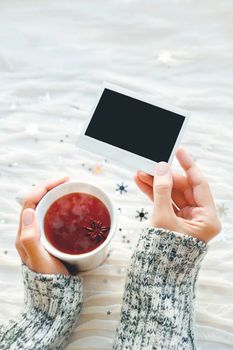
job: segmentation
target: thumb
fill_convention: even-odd
[[[161,162],[157,164],[155,171],[154,182],[153,186],[154,200],[153,221],[155,221],[158,225],[162,225],[167,222],[167,220],[174,218],[174,213],[172,204],[172,200],[171,196],[173,184],[172,171],[171,173],[170,166],[165,162]]]
[[[35,256],[39,254],[41,249],[40,238],[40,231],[35,216],[35,212],[33,209],[29,208],[23,211],[22,218],[22,227],[20,237],[20,242],[26,252],[30,257]]]

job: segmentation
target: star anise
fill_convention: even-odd
[[[96,221],[92,219],[90,221],[90,225],[89,227],[85,226],[82,227],[87,231],[87,236],[91,239],[89,240],[94,240],[98,243],[101,239],[105,239],[106,237],[105,233],[111,228],[109,227],[103,226],[103,222],[96,220]]]

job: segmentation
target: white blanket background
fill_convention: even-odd
[[[79,322],[69,343],[68,350],[110,350],[119,316],[122,295],[127,264],[140,230],[148,223],[149,212],[141,223],[137,217],[138,211],[150,212],[151,205],[145,196],[141,194],[132,180],[133,172],[111,161],[83,151],[76,147],[77,138],[91,108],[101,82],[109,81],[146,95],[151,95],[163,101],[189,110],[192,116],[182,143],[194,157],[210,182],[223,225],[222,233],[211,244],[209,253],[204,262],[198,283],[196,315],[199,349],[233,349],[233,204],[232,200],[233,180],[232,110],[233,44],[233,2],[229,0],[178,0],[144,0],[99,0],[71,1],[39,0],[35,1],[1,0],[0,5],[0,263],[0,321],[4,323],[23,308],[23,289],[20,271],[20,261],[14,246],[20,208],[15,199],[19,190],[27,190],[49,178],[62,174],[69,174],[72,179],[92,181],[109,193],[119,209],[118,230],[110,256],[102,266],[93,271],[84,274],[85,284],[85,302]],[[121,194],[116,190],[122,182],[126,190]]]

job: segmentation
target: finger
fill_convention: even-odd
[[[20,240],[17,236],[17,238],[15,242],[15,246],[21,259],[25,264],[26,262],[27,255],[24,249],[21,244]]]
[[[197,207],[197,205],[195,201],[193,193],[193,189],[190,187],[186,189],[184,193],[184,197],[185,197],[187,201],[189,206],[193,207]]]
[[[42,249],[40,241],[40,232],[38,231],[38,227],[37,223],[35,219],[35,213],[33,209],[28,208],[23,211],[22,220],[22,231],[19,240],[21,246],[24,250],[27,256],[30,260],[37,259],[35,260],[40,260],[41,250]]]
[[[202,210],[201,208],[193,207],[186,207],[182,209],[177,213],[177,217],[178,216],[183,219],[188,220],[192,220],[199,216],[200,215],[200,211]]]
[[[24,199],[22,210],[20,215],[19,226],[18,230],[17,237],[19,237],[22,229],[22,216],[23,210],[27,209],[28,208],[35,209],[35,208],[38,203],[47,192],[57,186],[70,180],[68,176],[64,176],[59,178],[55,179],[48,180],[45,184],[37,187]]]
[[[134,179],[137,185],[140,189],[143,192],[147,195],[152,202],[153,202],[154,198],[153,187],[153,182],[151,187],[150,183],[151,185],[151,181],[149,181],[149,184],[146,183],[141,180],[141,178],[139,178],[140,174],[139,176],[135,176]],[[180,195],[176,194],[173,190],[172,199],[172,206],[175,213],[176,214],[177,214],[180,208],[180,207],[183,203],[180,199]],[[145,181],[147,176],[152,178],[154,182],[154,177],[148,174],[141,172],[139,172],[136,174],[141,173],[143,178],[145,174]],[[175,201],[174,199],[175,197]]]
[[[185,177],[179,174],[174,173],[173,176],[173,184],[172,195],[172,199],[176,205],[180,208],[182,208],[188,205],[189,205],[189,203],[182,192],[181,192],[180,188],[185,189],[186,189],[187,185],[187,181]],[[153,195],[150,194],[153,190],[153,185],[154,177],[146,173],[139,171],[137,173],[137,179],[139,188],[152,200],[153,200]],[[179,190],[175,187],[174,182],[174,181],[178,184],[182,186],[178,186]]]
[[[152,187],[153,187],[154,176],[151,175],[142,171],[137,171],[136,176],[144,183]]]
[[[174,172],[172,173],[173,179],[173,187],[179,191],[185,191],[188,187],[189,189],[189,184],[187,180],[187,177],[181,174]]]
[[[171,196],[173,183],[172,174],[170,168],[168,164],[164,162],[161,162],[157,164],[155,171],[155,177],[153,186],[154,200],[154,214],[155,216],[159,215],[161,217],[169,217],[169,216],[174,214],[172,203],[172,198]]]
[[[64,176],[64,177],[57,178],[55,179],[51,179],[46,182],[42,185],[37,187],[29,194],[28,194],[27,198],[25,198],[23,207],[25,209],[29,207],[33,209],[35,208],[35,207],[38,203],[43,197],[46,193],[55,187],[65,182],[69,181],[69,177],[68,176]]]
[[[28,208],[24,210],[23,209],[22,218],[22,228],[21,233],[19,239],[22,245],[25,246],[26,246],[27,242],[33,240],[39,240],[40,238],[40,231],[36,221],[35,220],[35,212],[33,209],[29,208]]]
[[[192,188],[193,192],[193,198],[197,205],[197,206],[202,207],[206,207],[213,206],[214,208],[214,203],[209,186],[205,178],[201,172],[198,168],[195,163],[191,157],[183,148],[179,148],[176,154],[176,156],[180,164],[185,171],[187,176],[187,179],[189,184]]]
[[[69,274],[67,270],[59,260],[49,254],[42,245],[40,239],[40,231],[38,223],[35,212],[33,209],[28,208],[23,211],[22,220],[22,231],[20,237],[20,243],[26,254],[26,265],[33,271],[45,274],[51,274],[55,273],[64,274]]]
[[[188,205],[188,203],[185,197],[184,198],[184,193],[177,190],[173,188],[172,191],[172,196],[171,194],[173,202],[180,208],[182,208]]]
[[[135,175],[134,180],[136,184],[143,193],[147,195],[150,200],[153,201],[153,187],[152,187],[145,183],[141,181],[139,177]]]
[[[173,179],[173,188],[174,188],[179,191],[185,191],[189,186],[187,179],[184,175],[177,173],[172,173]],[[140,180],[144,182],[150,186],[153,186],[154,177],[153,176],[141,171],[137,171],[137,175],[140,179]]]

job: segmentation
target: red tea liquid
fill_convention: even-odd
[[[57,249],[65,253],[72,254],[81,254],[89,252],[95,249],[105,241],[109,233],[110,227],[110,215],[108,210],[104,203],[95,196],[85,193],[71,193],[60,198],[53,203],[49,208],[45,216],[44,225],[45,234],[49,242]]]

